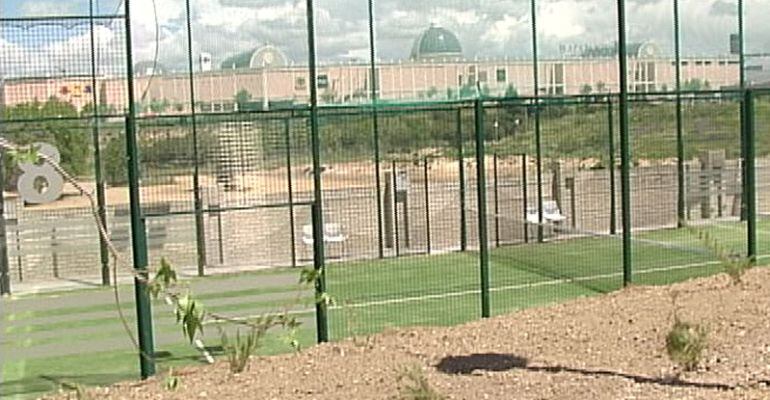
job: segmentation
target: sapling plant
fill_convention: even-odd
[[[746,272],[754,266],[755,260],[751,257],[746,257],[739,254],[724,245],[711,233],[705,229],[699,229],[687,226],[688,228],[701,242],[718,260],[724,272],[730,277],[733,285],[742,284],[742,279]]]
[[[666,350],[670,359],[679,365],[686,371],[691,371],[697,367],[707,346],[707,331],[702,325],[694,324],[682,321],[677,317],[674,322],[673,326],[666,337]]]
[[[170,368],[164,380],[164,388],[168,391],[174,391],[180,386],[181,382],[181,378],[175,374],[173,368]]]
[[[399,385],[399,389],[398,400],[443,400],[447,398],[431,386],[421,367],[413,364],[412,366],[404,367],[397,371],[396,381]]]
[[[232,341],[225,330],[221,329],[221,341],[224,352],[226,356],[232,373],[241,373],[246,369],[250,358],[259,346],[263,332],[252,328],[242,337],[240,329],[236,329],[235,337]]]

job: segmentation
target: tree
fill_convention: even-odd
[[[471,84],[466,84],[461,87],[459,94],[459,97],[462,99],[468,98],[475,97],[477,92],[475,86]]]
[[[113,186],[127,184],[127,164],[125,136],[121,134],[108,141],[102,152],[104,178],[107,184]]]
[[[682,90],[685,91],[699,91],[704,89],[704,85],[702,81],[698,78],[694,78],[685,82],[682,85]]]
[[[606,84],[603,82],[600,81],[595,84],[596,90],[596,92],[601,93],[603,93],[607,91]]]
[[[327,90],[322,93],[320,97],[321,97],[321,100],[325,103],[333,103],[336,101],[337,95],[335,92],[327,89]]]
[[[519,95],[517,89],[511,84],[509,84],[506,88],[504,95],[507,98],[515,98],[519,97]]]
[[[157,114],[161,114],[165,112],[169,108],[170,104],[168,100],[164,99],[158,100],[160,99],[152,99],[149,104],[149,110],[153,113]]]
[[[583,95],[588,95],[592,93],[593,89],[591,85],[589,84],[584,84],[581,88],[580,90],[580,94]]]
[[[250,102],[252,98],[252,94],[248,91],[245,89],[241,89],[234,95],[234,100],[237,105],[239,110],[243,109],[246,103]]]
[[[107,116],[113,116],[117,114],[117,110],[113,105],[107,104],[99,104],[96,109],[100,117]],[[91,117],[95,114],[94,110],[93,103],[87,103],[81,108],[80,112],[80,116],[83,118]]]
[[[79,112],[72,104],[53,96],[44,102],[35,101],[16,105],[11,107],[6,107],[4,111],[5,123],[4,135],[7,135],[7,139],[17,144],[22,145],[38,142],[46,142],[55,146],[60,153],[62,166],[73,175],[82,175],[90,172],[91,166],[91,135],[85,120],[79,119]],[[15,120],[25,120],[22,122],[12,122]],[[6,174],[13,172],[7,168]]]

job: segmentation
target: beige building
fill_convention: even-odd
[[[466,59],[456,36],[444,28],[431,26],[416,39],[409,58],[405,60],[378,63],[376,92],[381,101],[403,101],[423,99],[450,99],[475,96],[479,86],[485,94],[492,96],[516,95],[529,96],[535,94],[532,60],[490,59]],[[208,53],[205,67],[195,74],[194,84],[197,108],[201,111],[230,111],[247,106],[262,109],[278,103],[307,103],[309,98],[307,65],[293,64],[278,47],[265,46],[254,51],[239,54],[223,61],[218,69],[212,69]],[[619,91],[617,50],[613,47],[593,47],[556,59],[539,61],[539,86],[541,95],[569,95]],[[170,73],[161,68],[144,63],[136,69],[135,90],[138,98],[144,93],[144,103],[140,109],[142,113],[172,113],[189,111],[190,89],[187,73]],[[319,95],[322,103],[355,103],[371,101],[371,68],[365,61],[333,64],[321,64],[318,69]],[[629,90],[636,92],[666,91],[675,88],[675,62],[652,43],[629,44]],[[89,79],[8,80],[5,85],[5,103],[11,105],[57,96],[80,108],[91,102],[93,88]],[[735,86],[739,78],[739,63],[735,56],[682,59],[681,63],[682,81],[687,87],[712,88]],[[124,78],[99,77],[97,81],[97,102],[119,109],[125,107],[126,87]],[[238,93],[241,102],[236,104]]]

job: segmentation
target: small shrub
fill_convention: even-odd
[[[707,334],[706,329],[702,326],[682,321],[676,318],[673,326],[666,338],[666,348],[669,358],[674,362],[680,365],[684,370],[689,371],[694,369],[699,363],[707,344]]]
[[[170,369],[167,376],[165,377],[164,382],[164,388],[168,391],[175,391],[179,386],[181,382],[180,377],[175,375],[173,369]]]
[[[431,387],[421,368],[418,365],[404,368],[398,372],[397,381],[399,384],[399,394],[398,399],[403,400],[443,400],[447,398]]]
[[[235,338],[232,342],[224,330],[221,331],[221,339],[223,350],[227,357],[231,373],[240,373],[244,371],[248,365],[249,359],[259,346],[261,339],[265,331],[258,329],[251,329],[248,334],[242,336],[240,330],[236,330]]]
[[[75,382],[61,382],[60,387],[60,392],[66,392],[67,399],[85,400],[89,400],[91,398],[83,385]]]

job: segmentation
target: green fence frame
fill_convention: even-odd
[[[593,98],[593,104],[606,104],[608,129],[610,190],[610,234],[617,235],[616,175],[616,149],[620,158],[620,211],[622,243],[622,273],[624,286],[632,283],[633,275],[631,207],[631,157],[628,108],[630,100],[626,48],[625,0],[617,0],[620,92],[597,96],[540,96],[537,14],[537,0],[530,1],[533,62],[534,96],[512,98],[488,98],[428,103],[384,105],[379,100],[374,15],[374,0],[368,0],[370,89],[371,103],[359,106],[320,106],[318,100],[318,79],[314,9],[316,0],[305,0],[309,62],[310,102],[291,111],[292,115],[306,113],[309,122],[313,189],[311,213],[313,232],[313,267],[317,273],[315,316],[318,342],[329,341],[324,230],[324,207],[319,112],[328,110],[340,115],[370,115],[376,192],[378,258],[384,258],[383,199],[382,165],[380,119],[390,113],[423,107],[442,107],[455,115],[454,121],[459,179],[459,209],[460,251],[470,253],[467,205],[465,135],[471,129],[463,123],[463,110],[472,110],[475,147],[477,220],[480,317],[490,317],[491,278],[487,212],[487,198],[485,113],[489,104],[507,102],[532,111],[535,137],[534,154],[520,153],[522,164],[524,220],[531,197],[528,192],[527,163],[534,157],[536,167],[537,241],[543,243],[543,154],[541,114],[545,106],[556,104],[573,104]],[[130,1],[126,0],[124,8],[126,55],[127,110],[120,115],[125,118],[127,170],[129,183],[131,232],[134,267],[140,276],[147,276],[148,253],[145,221],[148,216],[142,210],[139,179],[140,159],[137,138],[137,115],[133,79]],[[743,175],[742,218],[748,222],[746,256],[757,259],[756,151],[754,91],[745,87],[743,0],[738,0],[738,23],[740,46],[741,144]],[[224,211],[204,209],[200,184],[199,123],[205,117],[197,114],[192,52],[193,38],[190,3],[186,0],[187,41],[193,159],[193,195],[198,275],[205,276],[207,263],[204,215]],[[677,214],[680,228],[686,218],[685,179],[685,160],[682,104],[685,93],[681,91],[679,0],[673,0],[676,72]],[[154,374],[154,342],[150,304],[144,281],[135,279],[135,288],[141,376],[145,378]],[[285,109],[277,112],[254,112],[280,118],[284,122],[291,234],[291,265],[296,265],[294,206],[304,204],[293,197],[291,142],[292,117],[287,117]],[[100,220],[106,224],[105,186],[100,138],[101,113],[94,107],[92,133],[94,148],[96,190]],[[6,246],[5,219],[0,222],[0,293],[11,293]],[[425,198],[428,254],[432,252],[429,173],[428,156],[422,158]],[[495,245],[500,246],[498,187],[498,158],[493,154],[494,175]],[[91,83],[96,86],[96,72],[93,1],[91,0],[89,16],[91,31]],[[110,284],[109,259],[105,241],[99,240],[103,285]],[[619,148],[615,149],[616,121],[618,125]],[[524,241],[529,242],[528,226],[524,223]],[[4,175],[0,161],[0,187]],[[92,94],[94,106],[97,101],[95,89]],[[647,92],[646,96],[666,95]]]

